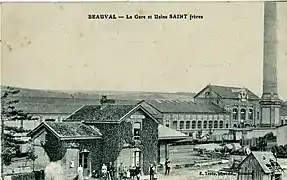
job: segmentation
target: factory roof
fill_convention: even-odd
[[[198,102],[196,103],[192,101],[176,100],[147,100],[146,102],[156,109],[160,112],[165,113],[225,113],[225,110],[222,108],[216,105],[210,103]]]
[[[248,89],[243,87],[233,87],[229,86],[211,85],[207,85],[206,87],[201,90],[198,94],[196,94],[194,98],[196,98],[200,95],[206,90],[208,89],[214,92],[220,96],[221,98],[225,98],[238,99],[242,90],[246,91],[249,100],[250,99],[254,99],[259,100],[259,97],[252,92]]]

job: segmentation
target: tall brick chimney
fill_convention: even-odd
[[[280,125],[280,118],[279,111],[281,104],[281,102],[278,96],[277,79],[277,13],[276,2],[264,2],[264,46],[263,69],[263,92],[260,103],[261,107],[261,126],[272,127]]]

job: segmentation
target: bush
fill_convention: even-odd
[[[34,172],[26,173],[14,175],[11,178],[11,180],[44,180],[44,171],[36,171]]]
[[[35,180],[35,176],[33,172],[32,173],[28,173],[15,175],[12,176],[11,180]]]

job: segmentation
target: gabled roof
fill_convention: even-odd
[[[267,174],[274,172],[281,172],[282,168],[281,167],[274,156],[272,152],[264,151],[253,151],[237,166],[240,168],[242,164],[247,160],[245,159],[251,158],[255,158],[258,163],[263,171]]]
[[[30,132],[29,132],[27,136],[32,137],[34,137],[39,132],[44,129],[51,132],[53,134],[58,138],[61,140],[80,139],[99,139],[103,136],[102,135],[98,129],[94,127],[87,125],[84,124],[80,122],[69,122],[65,123],[53,122],[42,122],[42,123]]]
[[[225,110],[222,108],[216,105],[210,103],[198,102],[196,103],[191,101],[175,100],[148,100],[150,101],[145,101],[148,103],[160,112],[165,113],[225,113]]]
[[[194,98],[197,98],[201,93],[207,89],[209,89],[216,93],[217,94],[221,97],[223,98],[227,98],[238,99],[238,94],[241,89],[245,89],[250,100],[251,99],[258,99],[260,98],[248,89],[247,88],[235,87],[226,86],[212,85],[207,85],[206,87],[202,89],[199,93],[196,94]]]
[[[185,134],[175,130],[167,127],[160,124],[159,123],[158,130],[158,136],[159,140],[179,140],[187,138],[187,134],[186,136]]]
[[[125,117],[132,112],[136,110],[140,109],[143,111],[153,119],[158,122],[155,117],[151,114],[143,107],[139,104],[135,105],[129,105],[121,104],[123,105],[115,104],[107,104],[103,105],[86,105],[81,108],[77,111],[72,114],[66,119],[64,120],[65,122],[78,121],[82,121],[92,123],[118,123],[122,121],[124,117]]]

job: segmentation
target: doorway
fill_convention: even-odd
[[[79,166],[81,165],[83,168],[83,176],[86,177],[90,175],[90,166],[91,168],[90,161],[90,152],[88,151],[83,151],[79,153]]]

